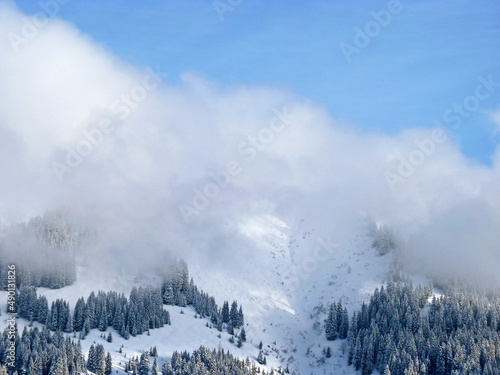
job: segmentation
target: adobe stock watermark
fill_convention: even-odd
[[[293,287],[297,287],[301,281],[306,281],[310,275],[318,270],[319,265],[329,259],[340,247],[338,243],[333,241],[330,235],[325,239],[318,237],[316,239],[316,245],[312,255],[306,257],[297,265],[293,265],[288,275],[287,274],[288,281]]]
[[[399,0],[390,0],[387,4],[387,9],[380,10],[379,12],[372,10],[370,13],[372,20],[368,21],[363,28],[357,27],[354,28],[355,35],[354,35],[352,44],[345,42],[340,43],[339,46],[347,62],[350,63],[354,54],[358,55],[369,45],[374,38],[378,37],[381,33],[391,22],[394,15],[398,15],[403,11],[403,7]]]
[[[434,153],[438,145],[446,142],[448,138],[444,129],[437,126],[436,128],[432,130],[430,136],[421,140],[418,139],[414,141],[416,148],[411,151],[406,158],[397,152],[395,156],[390,156],[387,161],[392,161],[395,157],[399,163],[395,173],[389,171],[384,173],[384,176],[389,187],[392,191],[395,191],[397,185],[405,182],[407,178],[411,177],[415,171],[415,169],[423,164],[426,160],[429,157]]]
[[[469,117],[470,115],[478,110],[481,102],[490,98],[500,86],[500,81],[494,81],[491,73],[487,78],[480,76],[478,78],[479,84],[475,87],[474,94],[465,97],[461,103],[454,103],[452,107],[448,109],[443,113],[442,120],[453,130],[457,130],[462,124],[463,120]]]
[[[186,223],[190,221],[192,216],[197,216],[210,205],[210,202],[216,199],[222,191],[228,188],[232,180],[243,172],[245,163],[250,163],[257,157],[258,153],[264,151],[269,144],[275,139],[275,136],[285,130],[286,126],[290,124],[294,116],[287,112],[286,106],[280,111],[273,109],[274,116],[266,127],[261,128],[256,135],[248,136],[246,140],[241,142],[237,148],[237,153],[244,161],[240,161],[236,158],[228,161],[223,168],[215,172],[209,173],[209,182],[205,183],[203,187],[193,189],[193,197],[190,204],[183,203],[178,206],[181,215]]]
[[[224,20],[224,14],[229,11],[232,12],[235,8],[241,4],[243,0],[215,0],[213,3],[213,7],[220,21],[223,22]]]
[[[81,140],[73,147],[68,147],[63,161],[52,161],[51,167],[59,182],[62,183],[66,174],[70,174],[98,147],[103,143],[106,137],[116,130],[116,123],[109,117],[103,117],[93,128],[85,129],[81,132]],[[162,78],[165,74],[161,72],[158,65],[154,71],[151,67],[146,68],[146,73],[143,77],[140,82],[127,92],[122,94],[110,104],[109,108],[112,113],[117,116],[119,121],[123,121],[127,119],[133,110],[146,100],[150,92],[156,89],[162,81]]]
[[[9,32],[7,36],[10,44],[15,53],[19,53],[21,46],[22,46],[27,44],[39,34],[40,30],[47,26],[49,22],[49,19],[54,17],[59,13],[61,6],[67,4],[72,0],[48,0],[46,1],[39,1],[38,4],[41,10],[28,17],[24,16],[22,19],[22,25],[19,32]]]
[[[11,370],[15,370],[16,354],[16,347],[17,325],[17,317],[18,305],[16,288],[17,282],[16,264],[9,264],[4,272],[8,276],[4,279],[7,281],[7,312],[10,316],[7,320],[8,324],[6,329],[8,337],[8,344],[4,355],[6,359],[6,364]]]
[[[397,158],[398,164],[395,172],[386,171],[384,176],[389,187],[394,192],[397,186],[403,183],[412,176],[418,167],[422,166],[427,159],[432,156],[440,144],[444,143],[449,139],[446,133],[447,129],[437,121],[438,125],[432,130],[429,137],[422,140],[415,140],[415,148],[405,157],[399,153],[389,156],[386,161],[390,162]],[[442,119],[447,127],[454,131],[460,128],[464,120],[480,108],[480,103],[490,98],[500,86],[500,82],[494,81],[491,74],[486,78],[479,76],[478,78],[479,84],[475,87],[474,94],[467,96],[459,103],[455,103],[449,108],[443,112]]]

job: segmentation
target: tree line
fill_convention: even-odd
[[[160,373],[157,357],[148,351],[143,352],[140,357],[131,357],[125,367],[125,372],[136,375],[183,375],[187,374],[208,375],[253,375],[259,373],[263,375],[283,375],[286,373],[282,370],[273,370],[267,372],[256,367],[249,359],[241,360],[220,348],[217,350],[211,350],[201,345],[200,348],[190,353],[186,351],[180,352],[174,351],[170,360],[163,363]],[[151,357],[153,357],[153,364],[151,364]]]
[[[499,295],[487,296],[480,291],[462,287],[450,287],[440,298],[432,297],[433,290],[432,286],[414,288],[409,280],[395,282],[391,280],[386,286],[376,289],[368,304],[364,303],[359,311],[353,313],[347,337],[348,349],[348,363],[365,375],[371,374],[374,369],[384,375],[442,375],[477,374],[490,375],[497,374],[500,367],[500,299]]]
[[[54,301],[49,309],[46,297],[41,295],[37,296],[36,289],[32,286],[24,286],[20,288],[17,300],[19,317],[45,324],[51,331],[60,331],[68,333],[75,332],[80,332],[80,338],[84,339],[91,329],[97,328],[101,331],[106,331],[108,327],[112,327],[119,332],[121,336],[127,339],[131,336],[139,335],[149,330],[162,327],[166,324],[171,324],[169,311],[163,309],[162,299],[159,288],[145,287],[133,288],[128,299],[122,294],[112,291],[105,292],[99,291],[96,295],[93,291],[86,300],[82,297],[78,299],[72,315],[70,311],[69,303],[60,298]]]
[[[163,308],[163,304],[182,306],[192,306],[200,317],[209,317],[213,325],[221,332],[225,327],[232,336],[235,329],[243,328],[244,322],[244,315],[242,307],[238,305],[237,301],[233,301],[230,308],[228,301],[224,301],[221,309],[217,304],[215,299],[197,288],[193,281],[189,276],[187,265],[183,260],[175,260],[170,262],[161,287],[133,287],[129,298],[114,291],[91,293],[87,298],[79,297],[72,313],[68,302],[61,299],[52,302],[50,308],[46,296],[38,295],[34,286],[22,285],[16,298],[18,311],[20,317],[45,324],[52,331],[62,331],[67,333],[80,332],[80,338],[84,339],[91,329],[97,328],[102,331],[106,331],[108,327],[113,327],[123,337],[127,339],[131,336],[136,336],[153,329],[162,327],[166,324],[171,324],[169,312]]]
[[[69,375],[86,373],[85,360],[80,343],[72,340],[68,337],[65,338],[63,334],[59,331],[53,334],[44,326],[40,331],[37,327],[29,329],[24,328],[20,337],[16,326],[14,332],[8,328],[4,330],[0,340],[0,363],[11,373],[31,375]],[[15,357],[14,366],[7,362],[7,351],[12,341],[14,342],[15,350]]]
[[[347,338],[349,326],[349,318],[347,308],[343,307],[341,299],[338,303],[333,303],[330,307],[328,316],[325,323],[325,331],[327,340],[343,339]]]
[[[183,259],[172,259],[168,262],[169,266],[164,274],[161,290],[163,298],[163,303],[170,305],[174,305],[183,307],[192,306],[200,317],[205,318],[210,318],[213,325],[221,332],[225,327],[230,334],[234,334],[234,330],[243,327],[244,323],[244,315],[242,307],[236,300],[232,302],[229,309],[229,301],[224,301],[221,309],[217,304],[214,297],[212,297],[198,288],[190,278],[187,264]]]
[[[71,219],[68,213],[57,211],[33,218],[26,222],[17,223],[10,226],[0,244],[0,288],[5,291],[8,281],[7,265],[16,264],[16,280],[17,286],[26,285],[55,289],[70,285],[76,281],[76,268],[75,255],[84,243],[88,242],[92,234],[84,228],[76,225]]]

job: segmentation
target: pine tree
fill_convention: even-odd
[[[356,341],[354,347],[353,364],[356,370],[360,370],[361,368],[363,353],[363,347],[361,339],[362,333],[361,333],[357,335]]]
[[[341,319],[338,333],[338,337],[341,339],[346,339],[348,335],[349,329],[349,320],[347,308],[344,308],[341,315]]]
[[[186,296],[184,292],[179,292],[178,295],[178,300],[177,305],[182,307],[186,307],[187,305],[187,300]]]
[[[239,326],[237,324],[239,320],[238,306],[236,301],[233,301],[231,306],[230,313],[230,321],[232,321],[235,328],[239,328]]]
[[[363,373],[363,374],[370,375],[373,371],[375,364],[375,356],[374,358],[375,351],[374,346],[375,348],[375,343],[372,335],[369,335],[367,339],[367,343],[365,349],[364,347],[363,356],[364,360],[362,365]]]
[[[222,332],[223,325],[222,320],[223,319],[217,318],[215,325],[216,329],[220,332]]]
[[[150,355],[148,351],[147,351],[143,353],[142,353],[140,358],[140,362],[138,368],[138,375],[147,375],[149,374],[150,364]]]
[[[162,375],[173,375],[173,372],[171,362],[164,362],[162,366]]]
[[[445,375],[446,373],[446,360],[445,356],[446,348],[444,344],[442,344],[440,348],[436,366],[436,374],[439,375]]]
[[[264,364],[264,360],[265,356],[263,354],[262,350],[260,350],[258,356],[257,355],[257,360],[259,364]]]
[[[112,358],[109,352],[108,352],[105,358],[105,365],[104,374],[106,375],[110,375],[112,371]]]
[[[30,363],[28,373],[28,375],[39,375],[43,373],[42,368],[41,360],[39,359],[42,357],[38,356],[33,356]]]
[[[230,320],[227,326],[227,331],[230,335],[234,335],[234,327],[232,321]]]
[[[172,288],[169,284],[167,285],[166,285],[164,294],[163,295],[163,303],[169,305],[173,305],[174,303],[174,293]]]
[[[104,348],[101,344],[97,344],[94,349],[94,354],[92,362],[92,366],[93,370],[89,368],[89,370],[94,372],[98,375],[104,375],[105,367],[105,352]],[[89,363],[90,361],[90,351],[89,353]]]
[[[17,298],[17,311],[20,317],[31,320],[36,318],[36,305],[37,297],[35,288],[32,286],[26,286],[22,285],[19,291],[19,294]]]
[[[336,306],[335,312],[336,316],[335,322],[336,324],[336,330],[339,335],[340,332],[340,327],[342,320],[343,313],[344,311],[342,301],[340,299]]]
[[[82,339],[83,339],[87,336],[91,329],[91,324],[89,319],[87,318],[86,318],[83,325],[82,334]]]
[[[107,340],[107,342],[111,343],[113,340],[113,339],[111,331],[108,333]]]
[[[95,348],[93,344],[90,347],[88,355],[87,364],[87,369],[92,372],[95,372],[96,370],[96,365]]]
[[[37,299],[37,318],[36,320],[41,323],[44,324],[46,323],[49,309],[47,300],[45,296],[42,296]]]
[[[331,341],[336,339],[337,337],[337,318],[336,303],[335,303],[330,306],[330,308],[329,313],[326,322],[325,327],[325,331],[327,340]]]
[[[58,358],[53,360],[51,367],[50,365],[49,375],[69,375],[69,373],[67,363],[66,356],[67,355],[63,354],[58,357]]]
[[[151,375],[160,375],[160,373],[158,363],[156,355],[154,361],[151,371]]]
[[[381,226],[377,231],[374,236],[374,240],[371,246],[376,249],[379,255],[384,255],[395,249],[395,243],[393,231],[387,226]]]
[[[242,327],[244,324],[244,316],[242,308],[242,306],[240,306],[238,313],[238,327]]]
[[[69,312],[69,307],[66,312],[66,314],[65,318],[66,322],[64,330],[64,332],[68,333],[72,333],[74,331],[73,320],[73,319]]]
[[[74,371],[76,374],[85,372],[85,361],[84,357],[82,353],[81,343],[79,340],[76,346],[75,344],[75,348],[74,353],[75,354],[73,364],[74,362]]]
[[[108,327],[108,323],[107,310],[105,304],[102,307],[101,312],[99,315],[98,327],[100,331],[104,332],[107,328]]]
[[[221,313],[222,317],[222,322],[224,323],[228,323],[230,319],[229,306],[228,301],[224,301],[223,304]]]
[[[83,328],[85,309],[85,302],[83,297],[82,297],[77,300],[74,311],[73,316],[73,321],[74,329],[77,331],[81,331]]]

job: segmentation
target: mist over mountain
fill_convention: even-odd
[[[165,249],[220,259],[250,247],[241,231],[242,224],[253,215],[270,215],[293,222],[305,218],[329,224],[325,234],[342,237],[362,209],[378,221],[394,226],[409,242],[409,247],[432,268],[437,262],[440,269],[461,272],[466,269],[479,275],[492,274],[500,266],[495,239],[499,228],[499,153],[494,159],[491,167],[475,164],[462,155],[450,128],[408,129],[394,136],[357,130],[308,100],[277,89],[236,84],[223,85],[192,72],[185,73],[179,83],[169,83],[168,66],[137,68],[129,66],[66,22],[53,18],[32,37],[20,42],[11,35],[24,28],[28,17],[6,3],[1,4],[1,33],[10,36],[1,40],[0,87],[1,181],[0,192],[2,223],[10,223],[65,205],[100,230],[104,244],[98,249],[129,261],[140,247],[143,260]]]
[[[45,27],[37,29],[36,36],[16,46],[11,38],[1,39],[0,88],[1,217],[4,223],[13,222],[64,205],[99,227],[107,244],[98,251],[122,252],[120,259],[129,259],[138,247],[144,248],[143,257],[160,248],[221,258],[235,246],[243,251],[245,239],[237,227],[252,215],[268,213],[284,220],[305,218],[328,223],[328,234],[336,236],[362,209],[381,222],[391,225],[410,240],[411,249],[423,258],[454,260],[439,265],[462,273],[474,257],[474,268],[468,270],[482,275],[489,274],[500,265],[494,245],[499,223],[499,153],[490,167],[475,164],[462,155],[449,128],[409,129],[393,136],[357,130],[308,100],[277,89],[236,84],[225,86],[192,72],[185,73],[179,83],[170,83],[167,66],[132,68],[66,22],[51,18]],[[22,28],[27,17],[4,2],[1,6],[1,32],[6,35]]]

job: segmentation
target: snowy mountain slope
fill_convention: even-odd
[[[358,309],[363,301],[367,300],[376,287],[379,287],[386,277],[390,257],[379,257],[371,247],[371,239],[368,235],[364,222],[360,221],[353,237],[349,238],[335,245],[330,244],[329,252],[324,245],[329,242],[323,240],[318,236],[314,236],[315,228],[303,226],[301,237],[297,238],[295,242],[299,247],[304,246],[319,248],[325,250],[316,254],[327,254],[314,263],[308,258],[303,258],[299,260],[304,270],[310,270],[295,289],[295,303],[297,314],[302,323],[302,329],[291,338],[298,349],[298,367],[301,374],[313,373],[318,374],[327,374],[332,372],[332,367],[338,371],[342,368],[347,373],[351,373],[352,369],[345,370],[346,358],[342,358],[339,340],[333,343],[326,341],[323,324],[330,304],[341,299],[351,315],[353,310]],[[332,357],[323,362],[324,358],[322,351],[327,346],[332,347]]]
[[[194,319],[194,310],[180,307],[164,306],[170,313],[173,324],[124,341],[112,328],[114,340],[110,344],[100,337],[101,331],[93,330],[81,344],[85,354],[93,342],[101,343],[112,355],[115,368],[122,371],[126,359],[156,345],[162,361],[168,359],[174,351],[193,350],[202,345],[212,348],[223,347],[238,357],[256,359],[259,352],[258,345],[262,340],[268,368],[288,367],[299,374],[331,374],[334,368],[336,373],[355,374],[354,369],[347,368],[341,341],[328,342],[325,337],[323,324],[329,304],[341,299],[351,314],[384,280],[390,260],[390,255],[379,257],[371,246],[372,241],[365,222],[361,219],[352,224],[352,229],[341,238],[330,238],[328,225],[317,220],[285,221],[267,213],[242,218],[227,229],[245,238],[251,256],[227,266],[227,262],[203,263],[196,256],[186,260],[195,283],[203,290],[216,298],[219,305],[225,300],[236,299],[244,308],[247,343],[240,349],[228,341],[229,334],[206,327],[207,319]],[[114,290],[128,295],[133,286],[158,283],[158,278],[153,273],[137,277],[125,271],[98,272],[87,266],[79,266],[77,283],[58,290],[38,288],[38,293],[45,295],[50,302],[63,297],[73,308],[79,296],[87,297],[91,291]],[[1,311],[6,312],[6,292],[0,292]],[[332,357],[325,360],[322,350],[328,346],[332,348]],[[0,317],[0,328],[5,328],[7,315]],[[29,322],[19,318],[20,329]],[[122,354],[118,352],[123,344]]]
[[[221,300],[233,295],[245,308],[246,320],[249,324],[248,335],[255,342],[262,340],[270,358],[275,357],[270,363],[279,363],[301,374],[331,374],[332,366],[345,367],[346,359],[341,357],[340,342],[329,342],[325,339],[323,325],[328,305],[341,299],[350,312],[358,308],[385,279],[391,256],[378,256],[372,248],[367,226],[363,218],[354,223],[351,231],[354,235],[349,235],[337,242],[328,236],[329,231],[327,225],[316,222],[301,221],[295,224],[289,224],[269,214],[249,216],[234,227],[250,239],[255,253],[255,259],[248,259],[245,269],[253,265],[253,272],[233,270],[229,274],[220,269],[207,269],[206,265],[197,265],[194,258],[189,264],[197,282],[204,290],[208,290]],[[333,357],[322,363],[322,349],[330,345],[333,350]],[[343,369],[348,373],[353,369]]]
[[[241,348],[237,348],[235,344],[229,342],[230,335],[226,332],[220,332],[213,328],[206,327],[207,320],[196,318],[194,310],[190,308],[182,308],[168,305],[167,309],[171,315],[172,325],[150,331],[150,335],[144,334],[125,340],[113,328],[108,328],[104,334],[107,336],[108,332],[112,332],[113,340],[110,344],[100,335],[104,333],[94,328],[85,339],[81,341],[83,354],[87,357],[90,346],[94,343],[102,344],[107,352],[109,351],[113,360],[113,373],[124,374],[125,363],[133,356],[139,356],[144,351],[156,346],[158,350],[160,369],[163,362],[170,359],[171,355],[174,351],[192,351],[203,345],[209,348],[222,348],[230,351],[235,355],[244,358],[256,359],[259,351],[257,346],[247,343]],[[2,315],[0,319],[0,327],[2,331],[7,325],[8,316],[5,309],[6,305],[6,297],[3,291],[1,297]],[[18,319],[18,328],[20,333],[30,323],[24,319]],[[60,299],[70,297],[65,291],[61,291]],[[43,327],[40,323],[35,322],[32,326]],[[65,336],[74,337],[70,333]],[[121,347],[122,353],[119,352]]]

